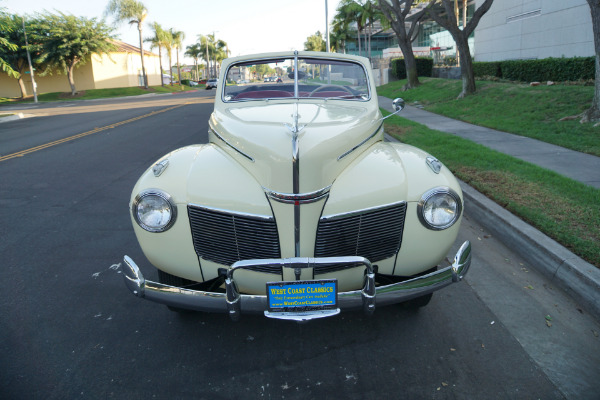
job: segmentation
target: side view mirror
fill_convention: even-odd
[[[381,121],[382,121],[398,113],[404,109],[405,107],[405,101],[401,98],[397,98],[393,100],[392,104],[393,108],[395,111],[391,114],[387,116],[382,118]]]
[[[405,106],[405,101],[401,98],[397,98],[393,100],[392,104],[395,111],[395,113],[400,112]]]

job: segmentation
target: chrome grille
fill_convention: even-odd
[[[273,218],[232,213],[193,205],[188,205],[188,211],[194,247],[197,255],[203,259],[226,265],[230,265],[237,261],[249,259],[281,258],[278,234],[276,224]]]
[[[365,257],[373,263],[393,256],[400,250],[407,204],[403,202],[378,208],[351,213],[321,218],[318,228],[315,249],[315,257],[354,256]]]

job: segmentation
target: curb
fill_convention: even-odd
[[[5,117],[0,117],[0,123],[7,122],[19,119],[25,118],[24,114],[22,113],[18,113]]]
[[[600,320],[600,270],[571,252],[555,241],[517,217],[464,182],[459,181],[462,189],[468,214],[473,217],[505,245],[515,251],[533,267],[547,277],[550,281],[563,289],[595,318]]]

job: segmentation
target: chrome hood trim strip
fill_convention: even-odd
[[[210,128],[208,133],[213,133],[214,135],[228,146],[234,150],[238,153],[246,158],[252,162],[255,162],[254,158],[245,153],[233,145],[216,132],[214,129]]]
[[[374,137],[376,136],[381,129],[383,125],[383,123],[381,123],[377,129],[368,137],[355,146],[338,157],[337,160],[339,161],[356,150]]]

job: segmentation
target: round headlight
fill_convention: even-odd
[[[150,232],[163,232],[167,230],[174,224],[176,217],[177,209],[170,195],[165,192],[156,189],[144,190],[136,196],[132,205],[132,213],[135,220],[140,227]]]
[[[462,206],[460,198],[456,192],[448,188],[434,188],[424,194],[418,204],[417,210],[419,219],[427,229],[438,230],[442,230],[451,227],[458,219],[462,210]]]

